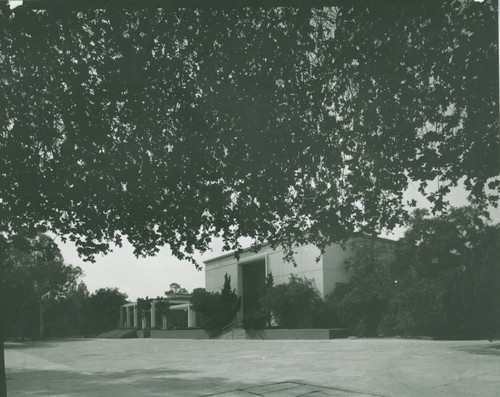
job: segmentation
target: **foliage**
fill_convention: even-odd
[[[29,306],[36,308],[38,315],[39,337],[43,338],[45,331],[45,312],[49,306],[65,298],[76,288],[77,280],[82,276],[81,268],[69,266],[65,264],[60,251],[56,244],[48,235],[38,234],[32,237],[14,236],[7,250],[7,256],[2,264],[4,268],[2,286],[5,302],[11,302],[6,314],[10,323],[24,322],[28,321],[22,311]]]
[[[282,328],[310,328],[316,326],[318,318],[318,311],[322,306],[322,300],[316,287],[314,286],[313,281],[306,278],[301,278],[291,273],[288,283],[280,284],[276,285],[269,289],[267,294],[264,298],[264,304],[274,317],[278,325]]]
[[[59,249],[51,237],[41,234],[30,237],[16,235],[5,250],[7,255],[3,261],[2,295],[5,300],[4,312],[7,335],[23,338],[66,336],[86,334],[96,334],[104,330],[115,328],[118,324],[119,306],[126,302],[126,296],[115,289],[101,289],[90,295],[85,284],[78,281],[82,274],[81,269],[66,265]]]
[[[206,251],[213,235],[223,235],[227,249],[239,248],[238,237],[245,236],[285,247],[289,256],[294,243],[312,242],[322,248],[330,242],[347,238],[353,230],[392,228],[405,214],[402,196],[409,179],[425,184],[439,176],[440,189],[429,196],[439,210],[443,205],[442,196],[462,178],[474,198],[481,203],[488,199],[485,185],[492,180],[490,201],[496,204],[498,184],[492,181],[498,174],[498,85],[491,81],[497,69],[496,2],[454,1],[442,2],[390,2],[383,7],[352,5],[344,1],[334,8],[256,8],[179,10],[118,8],[70,10],[54,7],[38,13],[25,8],[0,10],[1,91],[0,136],[2,232],[41,224],[61,235],[69,235],[86,257],[108,249],[107,241],[119,243],[125,235],[140,254],[151,254],[167,243],[177,257],[191,259],[195,249]]]
[[[361,336],[370,336],[376,333],[377,326],[385,312],[388,299],[397,282],[391,275],[391,265],[394,260],[396,247],[393,242],[372,237],[356,237],[348,243],[348,247],[353,253],[345,262],[346,269],[353,274],[348,285],[337,285],[334,291],[325,298],[328,309],[329,315],[340,320],[341,324],[349,325],[355,334]]]
[[[150,312],[151,308],[151,303],[153,299],[147,297],[145,298],[139,298],[137,299],[137,303],[138,319],[145,319],[148,312]]]
[[[168,312],[170,306],[167,299],[164,297],[159,296],[154,299],[155,303],[155,309],[157,314],[160,318]]]
[[[83,335],[88,323],[88,319],[86,311],[86,305],[90,295],[86,286],[82,281],[65,295],[67,296],[48,306],[45,314],[46,334],[47,337],[54,337]]]
[[[221,292],[220,299],[220,303],[221,321],[225,321],[223,325],[225,325],[234,319],[241,306],[241,298],[237,296],[236,290],[231,288],[231,277],[225,274],[224,279],[224,283]]]
[[[90,7],[50,7],[39,13],[24,7],[11,11],[6,4],[0,7],[0,233],[8,237],[39,227],[69,238],[90,261],[96,253],[109,251],[111,241],[120,245],[125,235],[139,255],[154,254],[166,244],[178,258],[194,261],[194,250],[207,251],[213,236],[223,235],[227,249],[238,249],[241,236],[284,247],[286,256],[291,258],[294,244],[314,243],[321,249],[331,242],[348,238],[353,230],[370,231],[399,224],[406,214],[402,198],[409,179],[416,181],[438,210],[444,207],[443,196],[463,178],[473,199],[481,204],[498,201],[498,81],[492,81],[498,70],[497,3],[455,0],[443,2],[390,2],[383,6],[336,0],[337,7],[258,7],[179,9],[113,7],[103,10]],[[426,184],[439,177],[440,186],[436,193],[425,192]]]
[[[198,288],[192,291],[192,307],[195,312],[200,315],[200,326],[206,330],[215,331],[220,330],[234,319],[241,305],[241,300],[237,295],[235,289],[231,289],[231,277],[225,274],[224,284],[220,292],[208,292],[203,288]]]
[[[192,309],[197,313],[199,326],[206,330],[214,330],[221,329],[226,323],[221,319],[220,306],[220,293],[216,292],[208,292],[203,288],[197,288],[193,290],[192,297]]]
[[[500,328],[500,292],[498,288],[500,280],[500,227],[489,225],[487,212],[471,207],[451,208],[447,214],[431,217],[427,211],[416,210],[410,220],[404,238],[399,242],[394,256],[385,254],[381,246],[373,246],[368,239],[354,247],[354,255],[348,265],[354,274],[349,284],[338,287],[329,298],[332,307],[347,326],[351,327],[356,334],[365,336],[378,334],[391,335],[476,338],[497,336]]]
[[[120,307],[127,302],[127,295],[121,292],[116,288],[101,288],[92,293],[85,303],[85,325],[84,329],[87,334],[95,335],[105,331],[118,328],[120,317]]]
[[[169,297],[177,295],[188,294],[188,290],[182,287],[177,283],[171,283],[170,286],[170,290],[166,291],[165,294],[168,298]]]
[[[426,211],[417,211],[412,218],[410,228],[402,241],[398,271],[401,281],[398,285],[398,293],[393,296],[391,306],[411,320],[402,324],[396,323],[394,328],[402,333],[413,334],[428,334],[439,337],[458,337],[467,338],[490,337],[500,331],[500,291],[498,287],[500,280],[500,227],[489,225],[487,212],[470,207],[452,208],[448,214],[431,218]],[[402,269],[404,259],[406,263]]]

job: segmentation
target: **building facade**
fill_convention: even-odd
[[[335,288],[336,283],[348,282],[351,275],[345,268],[344,262],[352,253],[348,245],[343,248],[340,244],[333,244],[326,248],[325,253],[321,254],[320,250],[313,245],[306,245],[296,248],[294,257],[296,265],[283,261],[283,250],[279,248],[273,249],[270,245],[265,245],[257,252],[253,252],[249,249],[243,251],[238,260],[233,253],[221,256],[205,261],[205,285],[208,292],[220,291],[224,282],[224,275],[228,274],[231,278],[231,287],[235,289],[238,295],[242,297],[242,303],[239,318],[243,319],[246,313],[251,312],[264,289],[266,276],[272,272],[275,285],[288,282],[291,274],[311,280],[323,298]]]

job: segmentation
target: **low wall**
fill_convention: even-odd
[[[284,340],[291,339],[314,340],[320,340],[340,338],[344,338],[349,336],[349,332],[348,329],[270,329],[266,330],[248,330],[246,333],[248,339],[255,339]]]
[[[138,330],[137,333],[139,338],[152,338],[175,339],[209,339],[209,337],[205,330],[198,329],[182,330],[157,330],[154,329],[150,330]]]

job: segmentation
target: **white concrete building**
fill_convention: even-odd
[[[256,303],[265,284],[266,275],[272,273],[275,285],[288,282],[291,273],[292,274],[312,280],[322,297],[324,297],[335,288],[336,283],[349,281],[351,275],[345,270],[344,261],[351,254],[350,247],[343,248],[338,244],[334,244],[326,248],[325,253],[321,255],[320,250],[313,245],[307,245],[296,248],[294,258],[296,262],[296,266],[283,260],[283,249],[273,249],[268,245],[263,246],[259,252],[253,252],[249,249],[244,250],[239,259],[235,259],[234,252],[205,261],[205,285],[208,292],[220,291],[224,282],[224,275],[228,274],[231,278],[231,287],[236,289],[237,294],[242,297],[242,307],[238,318],[243,319],[246,313],[250,312]]]

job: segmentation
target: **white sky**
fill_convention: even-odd
[[[84,262],[77,254],[75,247],[71,243],[63,244],[60,239],[56,238],[66,263],[81,267],[85,274],[83,280],[91,293],[101,287],[116,287],[127,294],[130,300],[135,300],[139,297],[151,297],[162,296],[169,288],[170,283],[176,282],[189,291],[199,287],[204,287],[204,270],[199,271],[195,269],[194,265],[186,261],[181,261],[174,257],[168,248],[164,247],[156,257],[136,258],[133,254],[133,248],[126,242],[124,246],[105,256],[98,256],[95,263]],[[461,206],[467,204],[465,190],[456,188],[449,196],[451,206]],[[416,199],[419,207],[429,207],[428,202],[419,194],[415,185],[411,185],[405,194],[405,200]],[[222,241],[218,238],[211,246],[212,251],[198,256],[199,262],[222,254]],[[494,223],[500,223],[500,209],[490,209],[490,214]],[[393,239],[397,239],[402,236],[404,230],[400,229],[391,234],[385,236]],[[249,245],[251,240],[246,238],[242,243],[244,247]]]
[[[14,8],[19,6],[23,4],[23,1],[21,0],[9,0],[9,2],[10,8]]]

